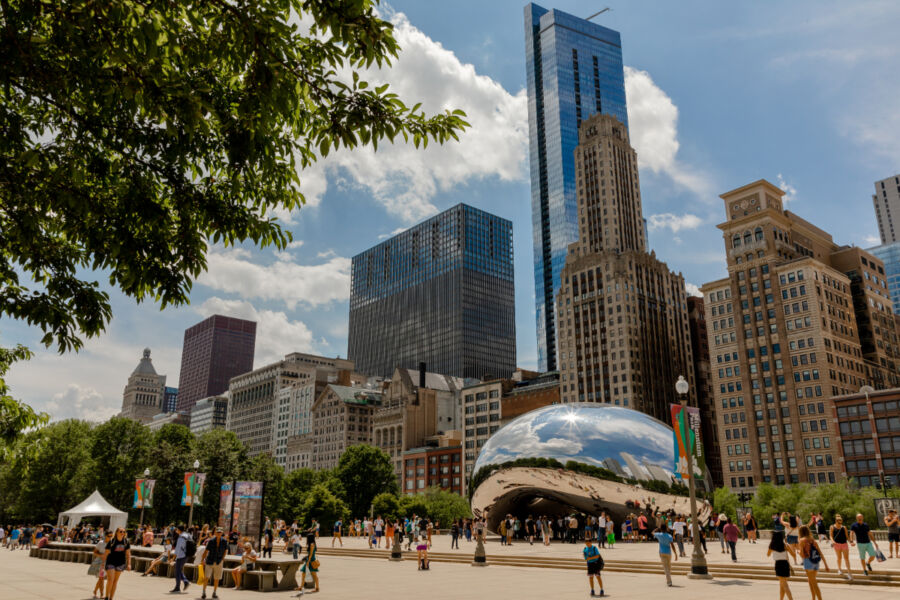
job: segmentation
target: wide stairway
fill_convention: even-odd
[[[504,554],[493,554],[487,549],[487,565],[500,566],[584,570],[584,562],[578,559],[540,556],[519,556]],[[900,570],[890,570],[882,568],[883,563],[875,563],[876,572],[868,576],[855,571],[851,582],[835,571],[827,572],[820,570],[818,580],[823,583],[877,586],[895,586],[900,588]],[[709,564],[708,571],[715,579],[775,580],[773,566],[745,565],[738,564]],[[661,564],[654,561],[615,560],[604,557],[605,561],[604,571],[664,575]],[[316,550],[320,555],[386,560],[390,558],[390,551],[383,549],[331,548],[323,545]],[[435,562],[470,564],[473,558],[472,553],[452,553],[429,551],[428,558]],[[672,575],[687,575],[690,571],[690,556],[672,563]],[[794,567],[792,581],[805,582],[806,578],[803,569]],[[403,560],[417,560],[416,551],[402,551]],[[857,560],[854,555],[851,560]]]

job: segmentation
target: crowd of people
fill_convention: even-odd
[[[320,525],[315,518],[306,527],[266,518],[259,540],[209,525],[189,527],[172,524],[158,531],[149,526],[138,527],[130,538],[125,529],[108,530],[85,524],[70,528],[26,525],[0,527],[0,547],[13,551],[41,547],[54,540],[93,544],[93,559],[88,573],[96,578],[93,597],[114,600],[121,572],[131,569],[131,547],[162,547],[142,576],[167,575],[171,564],[175,572],[175,592],[186,590],[191,583],[184,573],[185,564],[197,564],[197,583],[202,585],[202,600],[211,586],[213,599],[218,599],[218,588],[223,578],[225,557],[237,556],[241,562],[230,571],[237,587],[248,571],[252,571],[260,558],[271,558],[276,539],[284,552],[301,561],[302,582],[309,574],[315,591],[319,591],[319,560],[317,554]],[[719,539],[721,551],[737,563],[737,542],[742,539],[751,544],[757,543],[760,525],[749,511],[736,520],[714,512],[697,527],[697,540],[688,516],[671,512],[630,513],[618,523],[608,511],[596,515],[576,514],[555,517],[506,515],[496,527],[501,546],[521,542],[545,544],[581,542],[592,595],[605,596],[601,574],[604,564],[600,549],[614,549],[617,543],[656,542],[667,584],[672,586],[671,563],[685,557],[685,543],[698,543],[707,554],[707,539]],[[802,568],[806,574],[813,600],[822,599],[816,575],[820,569],[831,571],[823,546],[827,543],[834,553],[837,572],[852,581],[850,549],[855,547],[864,576],[873,573],[873,562],[900,557],[900,516],[892,509],[883,521],[887,531],[889,557],[885,557],[862,514],[857,514],[848,525],[839,514],[828,524],[821,513],[812,513],[806,518],[786,512],[771,515],[768,555],[773,561],[781,599],[793,600],[788,582],[794,568]],[[365,538],[369,548],[416,548],[419,570],[430,570],[429,554],[435,534],[449,534],[452,548],[459,548],[460,537],[470,543],[482,539],[487,527],[486,519],[458,519],[441,531],[440,523],[419,515],[387,520],[378,515],[333,523],[330,546],[343,545],[343,537]],[[303,583],[296,589],[303,594]]]

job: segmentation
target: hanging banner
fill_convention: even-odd
[[[137,479],[135,484],[133,508],[151,508],[153,491],[156,481],[152,479]]]
[[[196,473],[186,472],[184,476],[184,481],[181,505],[184,506],[197,505],[201,503],[203,488],[205,481],[205,473]]]
[[[260,524],[262,508],[263,482],[255,482],[239,481],[235,483],[234,496],[233,523],[237,527],[240,534],[255,539],[260,538]]]
[[[692,475],[688,473],[688,452],[692,453],[693,465],[693,477],[698,480],[702,480],[705,469],[705,458],[700,441],[700,417],[699,408],[674,404],[670,405],[672,421],[675,463],[674,470],[676,477],[683,480],[689,479]]]
[[[227,532],[231,531],[232,523],[232,511],[233,507],[234,491],[232,483],[226,483],[221,486],[220,495],[220,503],[218,521],[218,527],[222,528]]]

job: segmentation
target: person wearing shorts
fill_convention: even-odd
[[[109,600],[114,600],[115,593],[117,589],[117,583],[122,571],[130,570],[130,546],[124,528],[121,527],[116,529],[114,534],[106,546],[105,553],[105,568],[107,577],[106,592],[105,598]]]
[[[244,545],[244,550],[241,556],[241,564],[232,570],[232,575],[235,585],[235,589],[240,589],[241,581],[243,574],[252,569],[256,562],[258,556],[250,543],[249,542]]]
[[[331,545],[333,548],[335,540],[339,542],[341,547],[343,546],[342,537],[342,525],[343,525],[341,520],[335,520],[333,527],[333,533]]]
[[[224,537],[222,527],[217,527],[213,537],[206,544],[201,560],[204,564],[204,568],[206,577],[204,578],[201,599],[206,599],[206,589],[209,581],[212,581],[213,587],[212,598],[217,599],[217,590],[223,574],[224,560],[228,552],[228,540]]]
[[[868,575],[872,570],[871,563],[875,560],[876,556],[875,547],[870,536],[870,528],[864,521],[863,514],[857,514],[856,521],[851,527],[851,544],[855,541],[862,566],[864,574]],[[870,558],[866,562],[866,555]]]
[[[601,574],[603,566],[603,561],[598,547],[593,545],[590,538],[585,538],[585,547],[583,550],[583,556],[586,563],[588,579],[591,589],[591,596],[596,596],[594,582],[595,578],[600,589],[599,596],[604,596],[603,584]]]
[[[889,544],[890,558],[900,558],[900,518],[898,518],[897,510],[890,509],[887,516],[884,519],[884,523],[888,530],[888,540]]]

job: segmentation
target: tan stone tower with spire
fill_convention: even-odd
[[[633,408],[668,422],[668,404],[675,399],[674,384],[680,374],[692,384],[688,402],[696,406],[689,325],[684,278],[674,273],[651,252],[647,252],[636,154],[629,142],[627,128],[612,116],[597,114],[581,123],[575,155],[579,241],[569,246],[557,303],[560,383],[562,402],[604,402]]]

